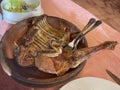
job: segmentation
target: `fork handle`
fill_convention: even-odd
[[[86,34],[96,28],[96,27],[99,26],[102,22],[100,20],[96,21],[94,25],[92,25],[93,23],[89,26],[88,28],[85,29],[84,30],[82,30],[82,32],[80,32],[75,39],[73,39],[73,41],[68,44],[74,49],[76,49],[79,42]],[[71,46],[71,43],[72,43],[73,45]],[[92,25],[92,26],[91,25]],[[91,26],[91,27],[90,26]],[[89,27],[90,27],[90,28]]]
[[[94,24],[96,20],[93,18],[91,18],[83,29],[72,41],[68,44],[71,48],[73,48],[75,43],[78,39],[83,33],[84,32],[92,25],[93,25],[93,22]]]

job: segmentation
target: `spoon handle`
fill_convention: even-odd
[[[73,48],[75,43],[82,34],[82,33],[86,31],[86,29],[87,29],[94,23],[95,23],[96,20],[93,18],[91,18],[83,29],[72,41],[68,44],[71,48]]]
[[[90,25],[89,27],[86,28],[85,26],[85,29],[82,30],[82,32],[79,33],[75,39],[74,38],[72,42],[69,43],[69,46],[72,47],[73,49],[76,49],[76,48],[80,40],[89,32],[96,28],[96,27],[99,26],[102,22],[99,20],[95,22],[95,24],[94,25],[92,25],[93,23],[91,23],[91,25]],[[87,26],[88,26],[88,25]],[[91,25],[92,25],[92,26]],[[91,26],[91,27],[90,26]],[[89,27],[90,27],[90,28]]]
[[[78,40],[81,36],[81,35],[89,30],[89,28],[97,21],[93,18],[91,18],[87,24],[83,29],[73,40],[73,42],[79,41]]]
[[[83,34],[81,33],[87,30],[85,29],[88,29],[92,24],[96,22],[97,21],[93,18],[91,18],[83,29],[82,32],[79,33]],[[77,37],[76,36],[76,38],[77,38]]]
[[[97,22],[96,20],[96,23],[90,28],[89,29],[82,32],[82,36],[86,35],[86,34],[94,29],[102,23],[99,19]]]

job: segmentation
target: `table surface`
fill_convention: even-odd
[[[66,19],[67,20],[71,22],[77,26],[78,28],[82,29],[86,24],[90,18],[94,18],[99,19],[85,9],[81,7],[72,1],[70,0],[49,0],[49,3],[48,0],[41,0],[42,4],[42,7],[45,13],[45,14],[55,16]],[[87,77],[96,77],[101,78],[115,82],[111,79],[111,78],[105,71],[105,69],[109,69],[111,71],[119,77],[120,77],[120,68],[119,70],[120,62],[120,44],[118,45],[116,46],[115,50],[111,51],[107,51],[107,50],[91,58],[87,61],[87,63],[81,73],[76,77],[74,78]],[[101,25],[95,30],[86,35],[86,36],[88,43],[89,47],[97,45],[103,42],[108,40],[110,41],[114,40],[119,42],[120,43],[120,33],[105,23],[103,21],[102,25]],[[3,71],[0,65],[0,90],[57,90],[60,88],[58,87],[53,87],[45,89],[43,88],[31,88],[21,85],[17,83],[6,75]],[[1,36],[4,35],[5,31],[10,27],[10,24],[9,24],[3,20],[0,24],[0,34]]]
[[[113,4],[111,5],[110,3],[113,1],[114,1],[115,4],[119,3],[120,5],[120,0],[75,0],[71,0],[73,1],[77,4],[86,9],[91,13],[98,17],[106,23],[116,30],[120,32],[120,7],[118,10],[117,5],[116,7],[112,5],[115,5]],[[108,3],[105,3],[106,2]]]

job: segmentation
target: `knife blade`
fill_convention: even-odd
[[[118,84],[120,85],[120,78],[118,77],[110,71],[108,70],[106,70],[107,74]]]

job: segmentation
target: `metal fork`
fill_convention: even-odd
[[[91,18],[87,24],[79,34],[69,43],[67,44],[69,45],[65,45],[67,46],[63,49],[70,49],[75,50],[76,49],[78,44],[80,41],[81,39],[82,41],[82,39],[86,34],[94,29],[102,23],[99,19],[97,22],[94,18]]]

